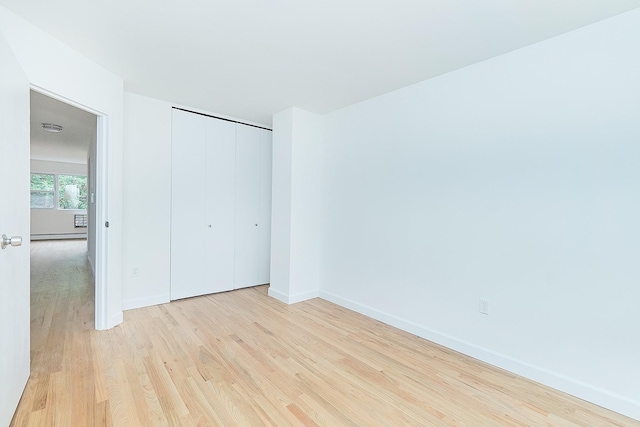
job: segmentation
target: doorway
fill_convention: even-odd
[[[31,108],[30,169],[31,195],[31,241],[63,242],[72,239],[82,239],[86,248],[86,255],[94,281],[92,292],[95,303],[91,303],[94,314],[94,324],[96,329],[104,328],[106,279],[106,240],[99,226],[106,207],[106,162],[104,146],[106,139],[104,130],[106,118],[99,113],[39,88],[32,87],[30,94]]]

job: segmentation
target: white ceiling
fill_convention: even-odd
[[[128,91],[210,111],[268,124],[272,114],[292,106],[323,113],[511,51],[640,6],[640,0],[326,0],[319,1],[293,0],[181,0],[121,0],[99,1],[75,0],[0,0],[1,4],[123,78]]]
[[[86,164],[89,146],[96,134],[96,116],[92,114],[33,91],[31,91],[31,142],[30,146],[32,159],[74,163]],[[61,125],[64,129],[59,133],[52,133],[44,131],[41,127],[41,123],[49,123]]]

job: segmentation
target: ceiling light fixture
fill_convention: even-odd
[[[60,125],[48,123],[42,123],[41,126],[43,130],[48,132],[57,133],[61,132],[63,128]]]

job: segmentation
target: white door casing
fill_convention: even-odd
[[[34,91],[74,107],[85,111],[96,116],[96,131],[95,150],[93,162],[95,170],[93,174],[93,191],[95,195],[94,202],[89,205],[89,225],[95,233],[93,241],[88,238],[89,243],[94,245],[94,260],[88,255],[88,260],[92,264],[95,287],[95,330],[106,330],[122,322],[122,311],[119,316],[120,320],[115,322],[109,315],[107,307],[108,291],[107,287],[108,281],[109,228],[105,225],[109,218],[108,199],[108,139],[108,117],[101,112],[93,109],[39,86],[31,84],[30,88]]]
[[[0,425],[9,425],[29,376],[30,366],[30,270],[29,177],[29,84],[27,78],[2,35],[0,35],[0,106],[0,208],[0,234],[23,236],[22,246],[10,247],[0,251],[0,355]]]

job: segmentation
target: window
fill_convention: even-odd
[[[58,187],[59,209],[87,209],[87,176],[69,175],[58,175]]]
[[[31,176],[31,208],[42,209],[81,210],[86,210],[87,206],[87,177],[79,175],[66,175],[62,174],[58,175],[50,174],[33,173]]]
[[[54,208],[55,192],[55,185],[54,187],[55,176],[51,174],[31,174],[31,208],[46,208],[50,209]]]

